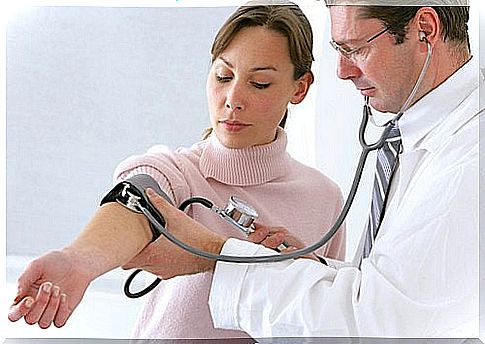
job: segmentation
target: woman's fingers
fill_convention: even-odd
[[[32,306],[35,300],[31,297],[26,297],[23,299],[10,307],[8,315],[8,319],[13,322],[17,321],[26,315],[30,311]]]
[[[38,322],[39,326],[44,329],[48,328],[52,323],[55,317],[59,307],[60,301],[60,288],[57,286],[53,286],[48,306],[45,309]]]
[[[61,294],[60,299],[58,310],[54,319],[54,325],[57,327],[62,327],[67,321],[71,313],[71,312],[68,306],[67,296],[65,294]]]
[[[53,306],[49,304],[51,297],[53,286],[51,282],[46,282],[41,285],[38,291],[35,301],[29,313],[25,317],[25,321],[29,324],[34,324],[38,322],[46,309]]]

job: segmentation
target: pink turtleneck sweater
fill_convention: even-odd
[[[144,155],[130,157],[119,165],[115,171],[114,179],[116,183],[133,175],[143,173],[151,175],[177,206],[186,199],[193,196],[201,196],[207,198],[220,207],[225,206],[230,196],[234,195],[246,201],[256,209],[259,215],[258,222],[267,225],[285,227],[306,243],[314,243],[329,229],[338,215],[342,205],[342,197],[338,186],[318,171],[296,161],[286,152],[287,138],[284,130],[279,130],[276,140],[270,144],[242,149],[229,149],[222,145],[213,134],[209,139],[194,144],[190,149],[182,148],[172,151],[164,146],[154,146]],[[214,329],[208,307],[208,297],[213,273],[201,273],[196,275],[177,277],[163,282],[148,295],[133,333],[133,338],[205,338],[248,337],[244,332]],[[231,237],[244,238],[242,232],[227,223],[208,209],[201,206],[193,206],[188,213],[195,219],[215,231]],[[337,259],[345,259],[345,233],[343,229],[317,254]]]

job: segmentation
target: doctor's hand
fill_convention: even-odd
[[[93,278],[87,270],[83,268],[84,264],[67,251],[63,250],[50,252],[32,261],[18,279],[18,291],[9,311],[8,317],[10,321],[16,321],[24,317],[25,322],[32,325],[38,323],[39,327],[47,329],[53,322],[56,327],[62,327],[81,300],[89,284]]]
[[[215,266],[215,261],[200,257],[188,252],[177,246],[169,241],[162,235],[155,241],[147,246],[137,255],[121,268],[125,269],[139,268],[152,273],[163,279],[168,279],[176,276],[192,274],[207,271],[213,270]],[[166,228],[176,237],[183,242],[189,245],[205,251],[217,254],[221,251],[222,247],[227,239],[213,232],[191,218],[181,211],[171,205],[151,189],[147,189],[146,193],[150,201],[164,217],[166,221]]]
[[[306,247],[307,245],[284,227],[270,227],[255,223],[254,226],[254,231],[248,235],[248,241],[260,244],[268,248],[277,249],[282,253],[289,253]],[[301,257],[302,258],[308,258],[318,261],[318,258],[313,254],[309,254]],[[279,249],[283,243],[288,248]]]

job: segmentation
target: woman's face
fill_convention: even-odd
[[[244,28],[236,35],[228,46],[215,60],[211,67],[207,82],[207,95],[212,128],[222,144],[229,148],[242,148],[270,143],[275,139],[277,127],[283,117],[289,102],[298,103],[302,101],[311,82],[311,76],[306,75],[298,80],[293,79],[294,67],[290,58],[287,38],[277,32],[259,27]]]

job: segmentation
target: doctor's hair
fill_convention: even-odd
[[[405,42],[409,23],[415,16],[418,10],[423,7],[430,7],[435,10],[439,18],[441,25],[441,36],[444,42],[448,41],[455,45],[457,49],[469,52],[470,47],[468,31],[469,9],[469,0],[375,0],[371,1],[353,0],[325,0],[327,6],[338,5],[355,5],[359,6],[360,18],[367,19],[379,19],[394,37],[396,45]]]
[[[287,38],[289,49],[290,59],[294,67],[293,77],[295,81],[308,72],[313,75],[311,69],[314,59],[312,51],[313,47],[313,34],[311,26],[307,18],[299,6],[289,1],[281,0],[269,0],[265,1],[251,1],[240,7],[228,18],[219,30],[213,42],[211,49],[211,64],[222,54],[239,32],[243,29],[253,27],[261,27],[278,33]],[[289,111],[287,110],[279,125],[284,129]],[[203,139],[207,138],[212,131],[210,127],[204,132]]]

